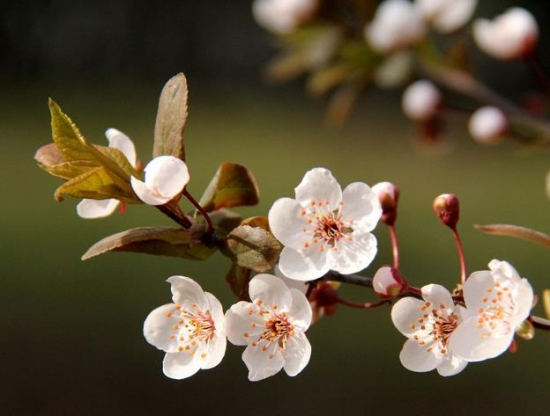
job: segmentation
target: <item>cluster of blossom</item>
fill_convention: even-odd
[[[222,361],[228,339],[233,345],[246,346],[242,358],[248,369],[250,381],[262,380],[284,370],[290,377],[299,374],[310,361],[311,346],[305,334],[310,325],[339,301],[335,287],[320,279],[334,271],[343,276],[360,272],[369,266],[377,252],[377,240],[371,232],[380,220],[394,227],[399,190],[386,181],[372,187],[360,182],[350,184],[343,191],[330,171],[321,167],[308,171],[295,190],[295,198],[279,198],[269,211],[268,220],[274,236],[284,245],[275,275],[260,273],[251,279],[248,286],[249,301],[239,301],[224,312],[218,299],[189,277],[172,275],[167,281],[171,284],[172,302],[153,310],[146,319],[143,331],[147,341],[166,353],[163,363],[164,375],[176,379],[188,378],[201,369],[212,369]],[[401,275],[396,260],[394,267],[386,266],[379,269],[372,280],[372,286],[384,303],[398,299],[391,311],[392,320],[397,329],[408,338],[400,354],[401,363],[409,370],[423,372],[435,369],[443,376],[455,375],[470,363],[499,356],[512,344],[515,332],[530,315],[534,296],[530,284],[507,262],[494,260],[489,263],[489,270],[476,272],[466,279],[458,296],[453,296],[441,285],[431,284],[418,289],[411,287]],[[133,189],[142,201],[150,205],[165,204],[182,192],[189,180],[186,163],[172,156],[158,156],[145,167],[145,182],[131,177]],[[100,201],[84,199],[77,207],[78,214],[86,218],[98,218],[111,214],[118,204],[117,200]],[[136,165],[136,152],[130,139],[118,130],[109,129],[106,133],[110,146],[120,149],[131,164]],[[446,194],[439,206],[445,223],[454,229],[457,219],[457,203]],[[315,290],[306,292],[308,286]]]

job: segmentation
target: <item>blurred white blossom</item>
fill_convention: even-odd
[[[498,108],[491,106],[485,106],[475,111],[468,120],[468,130],[473,139],[480,143],[487,144],[493,143],[499,140],[506,131],[508,126],[508,121],[504,113]]]
[[[418,80],[407,87],[402,96],[402,110],[406,116],[415,121],[426,121],[434,117],[437,113],[442,102],[442,96],[440,92],[434,84],[427,80]]]
[[[437,31],[444,34],[452,32],[464,26],[471,18],[478,2],[477,0],[416,0],[415,5],[425,20]]]
[[[282,34],[288,33],[293,31],[297,28],[299,24],[311,17],[316,10],[318,5],[318,0],[255,0],[252,7],[254,17],[258,24],[266,29],[275,33]]]

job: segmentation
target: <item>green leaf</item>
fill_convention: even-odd
[[[171,155],[185,161],[185,155],[184,140],[183,136],[188,114],[188,91],[186,78],[183,73],[179,73],[168,81],[165,85],[160,95],[154,135],[154,140],[153,157],[157,157],[163,155]]]
[[[248,284],[251,278],[252,270],[247,268],[242,267],[234,263],[233,263],[227,275],[226,276],[226,280],[230,286],[235,296],[237,296],[238,300],[248,300]]]
[[[490,225],[475,225],[475,228],[487,234],[494,235],[508,236],[533,242],[541,245],[547,248],[550,248],[550,235],[545,234],[525,227],[507,224],[494,224]]]
[[[82,261],[108,252],[117,251],[135,252],[185,258],[185,259],[204,260],[216,251],[216,248],[208,247],[201,242],[200,238],[206,229],[202,226],[197,227],[187,230],[187,229],[164,226],[157,227],[141,227],[132,229],[115,234],[105,238],[96,243],[82,256]]]
[[[220,236],[225,236],[234,229],[241,224],[242,216],[230,210],[226,209],[221,209],[210,213],[209,216],[213,224],[217,234]],[[203,217],[201,216],[198,218],[203,219]]]
[[[259,190],[255,179],[252,173],[245,167],[241,165],[233,163],[223,163],[219,168],[198,203],[208,212],[214,211],[223,208],[228,208],[238,206],[247,206],[256,205],[259,201]]]
[[[228,250],[224,253],[233,259],[236,264],[242,267],[251,269],[256,272],[266,272],[274,267],[282,250],[282,246],[270,231],[267,217],[253,217],[245,221],[228,235],[226,241]]]

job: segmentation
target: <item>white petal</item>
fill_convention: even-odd
[[[313,250],[308,250],[304,252],[293,249],[289,247],[284,247],[280,255],[279,262],[279,268],[288,278],[303,281],[307,281],[316,279],[327,273],[330,269],[327,262],[326,255],[326,251],[321,252],[313,247]]]
[[[454,303],[451,295],[449,291],[444,287],[440,285],[436,284],[431,284],[424,286],[421,290],[423,298],[434,306],[434,308],[438,308],[443,307],[447,309],[454,309]]]
[[[216,333],[220,336],[225,336],[225,325],[224,323],[225,319],[225,315],[222,306],[220,302],[215,296],[208,292],[204,292],[208,305],[206,309],[209,313],[214,323],[216,329]]]
[[[131,178],[131,184],[134,191],[140,200],[149,205],[162,205],[170,201],[172,198],[158,195],[158,193],[152,190],[143,182],[136,178],[132,176]]]
[[[200,367],[200,360],[198,359],[198,355],[193,355],[187,352],[166,353],[163,363],[163,371],[166,376],[173,379],[178,379],[178,380],[190,377],[199,371]]]
[[[247,347],[243,353],[242,358],[249,371],[248,377],[250,381],[259,381],[276,374],[283,368],[284,360],[278,348],[274,345],[275,348],[272,350],[262,351],[261,347],[253,347],[251,346]],[[273,354],[271,359],[269,354]]]
[[[283,355],[285,361],[284,366],[285,372],[290,376],[295,376],[301,372],[309,362],[311,355],[311,346],[306,336],[301,331],[297,331],[290,339],[286,346],[286,349]]]
[[[249,302],[241,301],[236,304],[232,305],[225,315],[225,330],[228,340],[235,345],[247,345],[257,339],[262,332],[264,327],[264,322],[260,315],[256,313],[250,313],[248,312],[257,310],[257,307]]]
[[[289,319],[294,327],[302,331],[306,331],[309,327],[311,323],[312,317],[312,309],[310,304],[308,300],[303,293],[296,289],[290,289],[293,298],[292,302],[292,306],[288,312]]]
[[[467,361],[472,362],[482,361],[488,359],[493,358],[505,352],[510,345],[513,339],[514,331],[510,331],[509,335],[497,337],[487,336],[487,329],[478,327],[478,318],[475,316],[459,324],[451,336],[449,346],[453,353],[459,357]]]
[[[313,202],[321,202],[331,207],[337,208],[342,199],[342,192],[340,186],[330,171],[324,168],[314,168],[306,173],[300,184],[295,188],[296,200],[301,203],[304,207]]]
[[[267,274],[258,274],[249,282],[249,295],[252,301],[255,302],[261,300],[261,305],[270,310],[273,308],[280,311],[288,311],[292,306],[293,298],[289,288],[284,283],[281,279],[275,276]]]
[[[515,327],[519,326],[522,322],[528,318],[531,312],[532,306],[533,308],[534,295],[532,287],[527,279],[523,279],[517,284],[516,307],[515,314],[512,320],[511,324]]]
[[[412,337],[416,333],[418,329],[410,324],[417,324],[419,319],[424,315],[425,311],[420,308],[426,303],[421,300],[411,297],[404,297],[395,303],[391,311],[391,317],[392,321],[398,330],[404,335],[408,337]]]
[[[494,259],[489,263],[489,267],[494,274],[504,277],[513,281],[514,282],[520,282],[521,277],[515,268],[509,263],[505,261],[502,261]]]
[[[154,189],[161,195],[173,197],[180,193],[189,180],[189,174],[187,166],[181,159],[171,156],[159,156],[152,160],[145,168],[145,182],[149,188]]]
[[[362,230],[366,231],[370,231],[375,228],[382,214],[382,209],[377,195],[373,192],[369,186],[364,183],[357,182],[349,185],[343,190],[343,201],[342,212],[344,220],[352,219],[354,224],[360,224]]]
[[[350,274],[358,272],[368,267],[376,255],[377,251],[377,242],[376,238],[372,233],[352,233],[352,241],[341,241],[338,245],[338,250],[327,249],[327,255],[328,267],[343,274]]]
[[[467,366],[468,362],[459,358],[455,356],[451,355],[451,357],[442,361],[440,365],[437,368],[438,373],[442,376],[451,376],[455,375],[459,373]]]
[[[175,304],[166,304],[152,311],[147,317],[144,323],[143,330],[144,335],[147,341],[158,349],[169,352],[173,352],[177,350],[177,342],[175,338],[171,337],[174,332],[173,328],[177,323],[179,319],[179,314],[175,309]]]
[[[491,291],[493,290],[495,283],[492,273],[489,271],[479,271],[471,274],[468,278],[463,286],[463,291],[466,307],[470,313],[479,309],[479,308],[484,309],[487,305],[484,301],[485,296]]]
[[[410,371],[419,372],[427,372],[432,370],[439,366],[442,360],[442,358],[437,357],[434,353],[428,352],[426,346],[421,346],[415,341],[410,339],[406,341],[400,354],[400,358],[402,365]]]
[[[208,309],[209,305],[208,301],[203,290],[199,284],[190,278],[185,276],[172,276],[166,280],[171,284],[171,291],[173,295],[172,299],[175,304],[183,305],[184,304],[197,303],[200,308],[205,311]]]
[[[109,142],[109,146],[117,149],[121,151],[125,156],[128,160],[130,164],[135,168],[137,160],[136,152],[134,144],[130,138],[119,130],[113,128],[109,128],[105,133],[106,136]]]
[[[90,199],[83,199],[77,206],[77,213],[80,217],[88,219],[102,218],[111,215],[115,211],[119,204],[119,201],[116,199],[94,200]]]
[[[268,219],[270,228],[273,234],[283,245],[298,249],[302,248],[304,243],[311,236],[301,231],[305,224],[304,219],[301,215],[302,207],[297,200],[286,198],[282,198],[275,201],[268,214]]]
[[[202,352],[207,355],[201,360],[200,369],[210,369],[218,365],[222,360],[224,356],[226,351],[227,339],[225,335],[216,334],[213,339],[209,340],[209,342],[202,348]]]

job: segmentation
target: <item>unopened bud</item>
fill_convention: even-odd
[[[453,194],[443,194],[437,197],[436,197],[433,203],[433,208],[436,214],[444,224],[454,230],[459,219],[460,207],[458,198]]]
[[[375,274],[373,278],[373,289],[380,298],[385,299],[393,298],[402,294],[407,290],[408,284],[397,269],[389,266],[382,266]]]
[[[401,105],[403,111],[406,116],[415,121],[422,122],[428,121],[436,116],[442,102],[442,96],[438,89],[432,82],[425,80],[419,80],[409,85],[403,93]]]
[[[486,106],[475,111],[470,118],[468,124],[468,130],[473,139],[480,143],[487,144],[492,144],[498,142],[499,140],[506,131],[508,126],[508,120],[502,111],[496,107]]]
[[[538,37],[538,25],[532,14],[528,11],[522,8],[514,7],[492,20],[482,19],[477,19],[473,25],[473,36],[475,41],[479,48],[489,55],[499,59],[507,60],[524,58],[530,55],[534,50]]]
[[[389,182],[380,182],[372,187],[373,192],[377,195],[380,202],[382,208],[382,212],[381,221],[390,226],[394,224],[396,220],[397,216],[397,208],[399,196],[399,190],[396,186]]]

